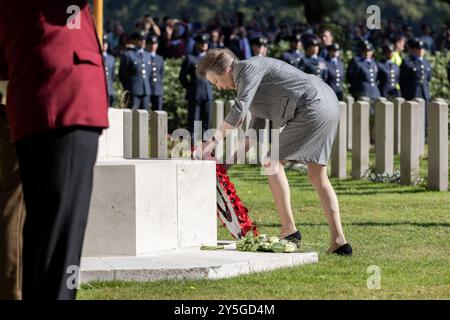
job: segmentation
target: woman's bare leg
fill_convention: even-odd
[[[268,161],[263,164],[268,178],[269,186],[273,196],[275,204],[279,214],[282,227],[280,233],[280,239],[287,236],[297,231],[292,212],[290,200],[290,190],[288,181],[284,171],[283,162],[281,164],[279,161],[271,160],[270,163]]]
[[[338,200],[334,190],[327,176],[327,167],[312,163],[307,163],[308,171],[308,176],[318,195],[323,209],[329,225],[331,238],[329,252],[333,251],[346,243],[346,241],[341,223]]]

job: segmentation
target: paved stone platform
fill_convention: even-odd
[[[123,256],[107,257],[83,257],[81,264],[81,280],[84,282],[97,280],[104,281],[120,280],[125,281],[152,281],[166,279],[218,279],[232,277],[241,275],[318,262],[318,254],[314,252],[296,253],[238,252],[235,247],[235,242],[218,242],[225,245],[225,249],[221,250],[208,251],[196,249],[188,249],[172,251],[157,252],[138,257]]]

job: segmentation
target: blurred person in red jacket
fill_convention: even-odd
[[[88,4],[86,0],[30,1],[24,6],[22,2],[0,0],[0,56],[4,56],[8,71],[6,77],[9,81],[6,110],[17,155],[27,214],[23,231],[23,272],[22,299],[75,299],[79,265],[92,188],[94,164],[96,160],[99,134],[108,126],[107,112],[108,108],[106,82],[101,50]]]

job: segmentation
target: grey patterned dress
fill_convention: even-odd
[[[339,103],[335,93],[328,85],[315,75],[310,75],[280,60],[266,57],[253,57],[246,60],[238,61],[235,66],[233,74],[236,85],[237,94],[234,105],[224,120],[231,125],[236,127],[241,125],[248,111],[252,113],[249,127],[257,130],[265,128],[265,119],[269,119],[279,126],[284,127],[279,136],[279,159],[306,163],[310,162],[326,166],[330,156],[332,145],[339,121]],[[275,154],[272,158],[269,151],[268,156],[275,160]]]

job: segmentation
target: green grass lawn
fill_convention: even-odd
[[[291,188],[292,205],[297,225],[303,236],[302,247],[304,251],[315,251],[319,253],[319,263],[220,280],[138,282],[100,282],[84,284],[78,294],[78,299],[450,299],[450,193],[428,191],[424,185],[412,187],[386,183],[374,183],[363,180],[331,180],[338,195],[345,234],[354,249],[354,256],[350,258],[325,254],[328,247],[328,226],[319,205],[318,199],[306,176],[289,169],[287,173]],[[238,165],[229,170],[229,174],[240,196],[250,211],[251,218],[256,221],[262,234],[278,235],[280,225],[267,182],[267,177],[260,175],[260,167]],[[367,289],[368,266],[377,265],[381,271],[381,289]],[[219,239],[231,239],[226,230],[218,224]],[[426,173],[426,162],[421,160],[422,174]]]

